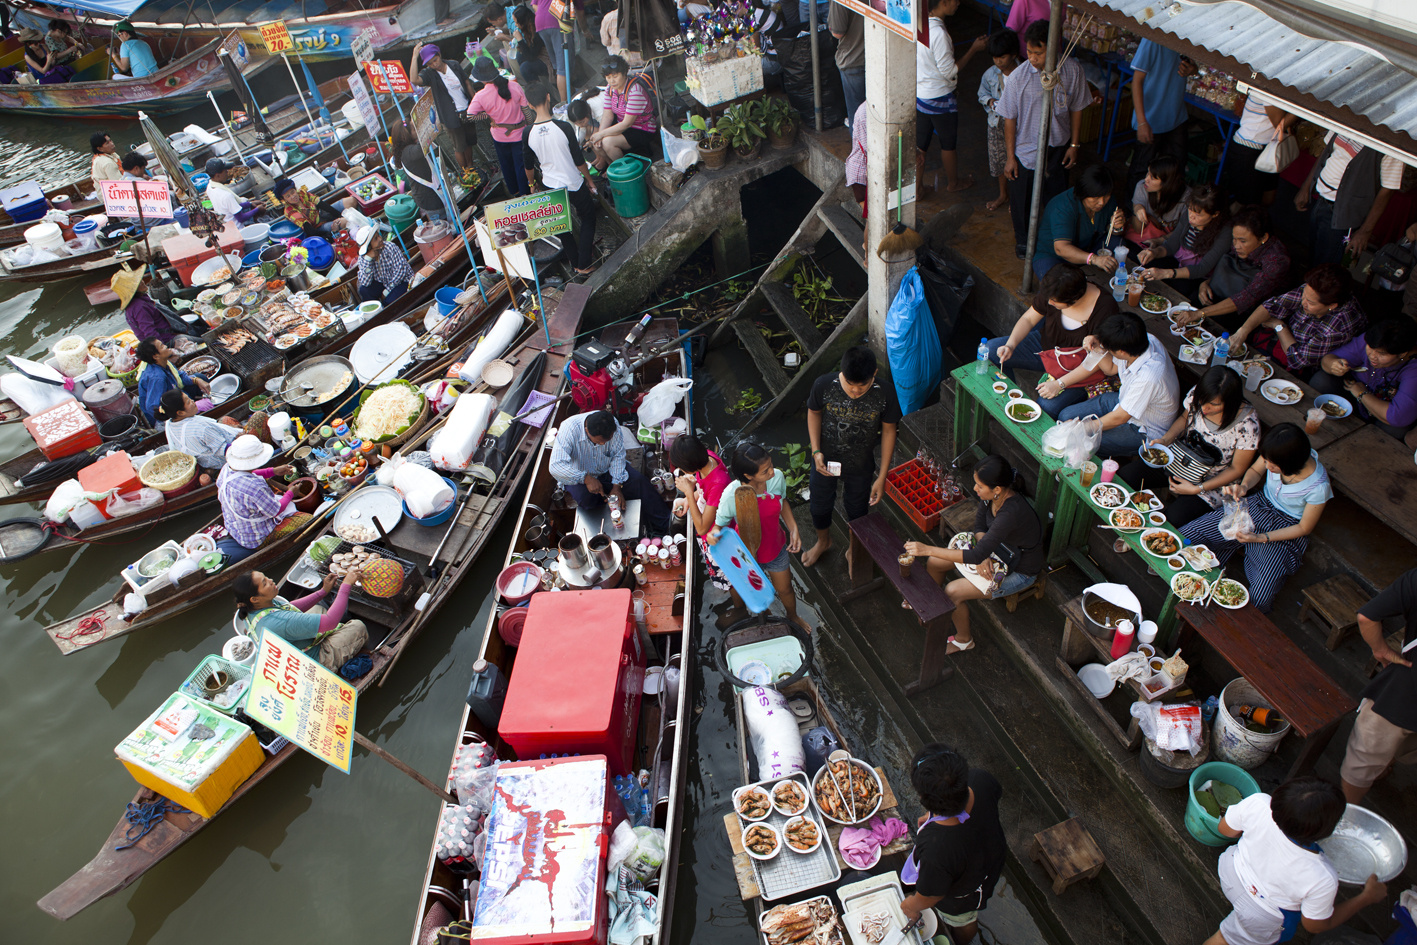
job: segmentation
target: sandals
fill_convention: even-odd
[[[972,638],[964,643],[957,642],[956,636],[952,635],[948,637],[948,644],[955,647],[954,652],[964,652],[974,648],[976,642]]]

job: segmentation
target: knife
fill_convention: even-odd
[[[908,932],[923,926],[923,917],[919,917],[902,928],[891,930],[878,945],[898,945]]]

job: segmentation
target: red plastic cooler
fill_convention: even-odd
[[[605,754],[615,775],[633,772],[634,746],[647,655],[642,650],[631,616],[631,592],[626,588],[534,594],[530,599],[516,661],[508,687],[498,732],[523,760],[546,754]]]
[[[474,942],[561,945],[604,945],[608,936],[607,900],[604,891],[610,836],[624,812],[612,787],[606,758],[602,754],[540,761],[504,762],[496,774],[493,805],[487,823],[486,842],[472,936]],[[563,597],[564,591],[539,597]]]

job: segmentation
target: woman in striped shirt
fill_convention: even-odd
[[[635,81],[630,81],[628,65],[620,56],[610,56],[601,68],[606,84],[600,128],[589,138],[589,143],[599,156],[596,165],[601,169],[629,152],[655,158],[658,148],[658,126],[654,111],[654,101],[647,92],[645,83],[637,77]]]

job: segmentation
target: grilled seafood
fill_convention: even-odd
[[[754,825],[744,832],[743,841],[746,849],[760,856],[767,856],[777,851],[779,840],[777,836],[770,828],[763,825]]]
[[[787,825],[784,832],[785,839],[789,846],[799,851],[808,851],[816,847],[820,840],[820,829],[815,823],[808,819],[799,817]]]
[[[807,807],[807,797],[803,788],[798,782],[791,780],[783,780],[773,787],[772,794],[774,806],[782,813],[792,815],[801,813]]]
[[[765,912],[759,925],[769,945],[793,945],[804,942],[814,945],[839,945],[842,941],[842,930],[835,908],[825,896],[803,902],[777,906]]]
[[[766,793],[758,789],[752,789],[741,793],[737,801],[738,814],[750,819],[760,819],[768,815],[771,809],[771,803]]]

